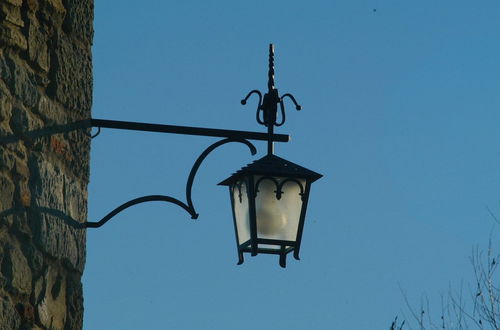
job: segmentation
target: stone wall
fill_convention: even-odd
[[[0,0],[0,329],[82,329],[83,305],[81,278],[85,262],[85,230],[77,225],[87,218],[87,185],[89,177],[89,157],[90,141],[88,130],[71,128],[71,123],[90,117],[92,89],[91,47],[93,32],[93,0]]]

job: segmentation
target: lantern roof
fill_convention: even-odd
[[[248,175],[261,175],[270,176],[289,177],[309,179],[312,183],[322,177],[322,175],[299,165],[272,154],[268,154],[262,158],[247,165],[231,175],[230,177],[219,183],[219,185],[230,185],[242,177]]]

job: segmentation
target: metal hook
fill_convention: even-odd
[[[262,108],[262,93],[258,90],[253,90],[249,92],[245,98],[241,100],[241,104],[244,105],[246,104],[249,97],[253,94],[257,94],[259,98],[259,100],[256,111],[256,119],[259,124],[264,125],[265,125],[264,121],[260,119],[260,113],[263,109]]]
[[[282,98],[279,103],[280,105],[281,118],[281,122],[277,123],[279,122],[275,121],[274,125],[278,127],[281,126],[285,123],[286,119],[284,103],[283,104]]]
[[[98,128],[97,126],[97,132],[94,134],[93,135],[89,134],[90,138],[92,139],[96,137],[100,134],[101,130],[101,129],[100,125]]]
[[[300,111],[302,109],[300,105],[297,102],[293,95],[289,93],[282,95],[281,99],[282,103],[285,97],[289,97],[295,105],[297,111]]]

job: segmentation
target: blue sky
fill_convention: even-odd
[[[84,277],[85,329],[386,329],[395,316],[406,314],[402,288],[412,305],[419,305],[422,295],[427,295],[436,314],[449,287],[467,290],[473,275],[469,260],[473,247],[486,248],[491,229],[495,244],[499,236],[487,207],[500,216],[500,83],[500,2],[496,0],[473,1],[451,0],[436,1],[204,1],[105,1],[95,0],[94,71],[93,117],[167,124],[264,131],[255,121],[255,98],[245,107],[238,102],[250,89],[266,89],[268,43],[276,44],[276,84],[281,93],[292,92],[304,109],[300,113],[288,104],[286,124],[277,131],[293,136],[290,143],[276,145],[276,154],[325,175],[313,185],[299,262],[290,258],[286,269],[280,268],[276,256],[247,257],[245,263],[238,267],[228,192],[216,184],[233,172],[266,152],[265,143],[256,143],[260,153],[253,158],[244,145],[225,145],[211,154],[202,165],[193,187],[193,200],[200,216],[196,222],[174,204],[150,203],[126,210],[100,229],[88,229],[87,262]],[[186,178],[195,159],[215,138],[105,130],[92,141],[89,221],[96,221],[120,203],[142,195],[163,194],[183,198]]]

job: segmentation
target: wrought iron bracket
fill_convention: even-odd
[[[195,210],[192,200],[191,192],[195,176],[202,162],[211,151],[224,144],[231,142],[239,142],[247,145],[254,156],[257,148],[247,140],[267,140],[268,154],[272,154],[274,150],[274,142],[289,142],[289,135],[274,134],[274,126],[282,126],[286,120],[284,99],[288,97],[295,105],[297,111],[302,109],[292,94],[287,93],[281,96],[275,86],[274,73],[274,46],[270,43],[269,48],[268,91],[263,97],[259,90],[251,90],[241,102],[244,106],[251,95],[256,94],[259,98],[256,115],[256,119],[258,123],[267,127],[267,133],[192,127],[154,124],[98,119],[90,119],[89,126],[98,128],[98,132],[90,137],[95,137],[99,134],[102,127],[108,128],[141,131],[169,133],[203,136],[224,137],[225,139],[211,145],[201,154],[195,162],[188,177],[186,185],[186,202],[170,196],[158,195],[143,196],[129,201],[119,206],[97,222],[86,222],[85,227],[94,228],[102,226],[113,217],[127,208],[141,203],[153,201],[161,201],[176,204],[188,212],[192,219],[198,219],[198,214]],[[277,120],[279,106],[281,117],[280,121]],[[280,196],[278,186],[278,199]]]
[[[84,222],[85,228],[97,228],[102,226],[119,213],[132,206],[147,202],[158,201],[171,203],[179,206],[189,213],[192,219],[197,219],[199,215],[196,211],[192,199],[192,188],[196,174],[202,163],[209,154],[218,147],[231,142],[236,142],[244,144],[249,148],[252,155],[255,155],[257,151],[255,147],[249,140],[266,140],[273,139],[274,141],[287,142],[290,136],[280,134],[269,136],[265,133],[204,128],[153,124],[109,120],[95,119],[91,119],[91,127],[99,127],[98,135],[101,127],[130,130],[195,135],[204,136],[227,137],[215,143],[214,143],[204,150],[196,160],[192,167],[186,183],[186,202],[170,196],[160,195],[152,195],[144,196],[130,200],[117,207],[97,222]]]

